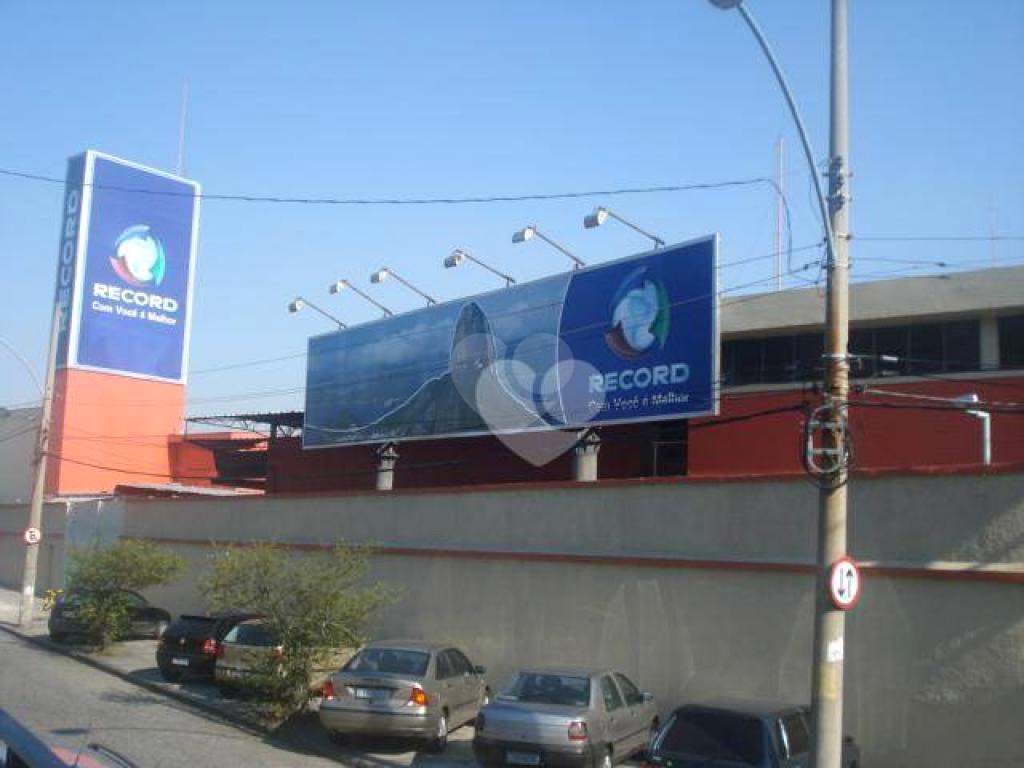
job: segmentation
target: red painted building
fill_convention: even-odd
[[[961,398],[976,394],[979,404],[972,408],[988,414],[992,464],[1024,466],[1024,268],[1012,267],[965,273],[855,284],[851,288],[851,393],[848,412],[855,470],[950,468],[980,465],[983,455],[984,419],[968,412]],[[722,477],[800,474],[804,449],[803,426],[807,412],[820,402],[816,384],[822,379],[819,361],[823,346],[824,295],[814,288],[736,297],[723,301],[721,309],[720,411],[717,417],[600,428],[599,479],[663,476]],[[571,445],[571,436],[537,434],[522,436],[514,451],[497,437],[423,440],[398,444],[394,478],[395,488],[419,488],[571,479],[572,449],[538,465],[521,457],[541,455],[552,439]],[[349,446],[308,451],[301,449],[301,413],[217,417],[271,426],[265,458],[265,488],[268,493],[317,492],[374,488],[378,461],[375,446]],[[250,474],[260,452],[249,447]]]

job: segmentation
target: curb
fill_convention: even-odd
[[[48,651],[61,654],[147,690],[170,698],[203,712],[251,734],[262,737],[272,735],[274,730],[249,718],[233,714],[215,705],[134,675],[124,671],[84,653],[57,645],[47,638],[25,634],[20,630],[0,621],[0,629],[10,635]]]

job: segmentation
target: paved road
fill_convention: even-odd
[[[151,692],[62,655],[35,646],[7,632],[0,632],[0,706],[50,744],[78,749],[88,741],[97,741],[127,756],[143,768],[193,768],[231,766],[297,768],[346,765],[361,768],[469,768],[474,765],[470,747],[472,728],[463,728],[452,734],[447,751],[439,757],[411,751],[407,743],[356,745],[364,749],[341,748],[328,739],[313,716],[269,737],[256,735],[215,720],[165,696]]]

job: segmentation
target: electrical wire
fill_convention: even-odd
[[[557,192],[549,193],[505,194],[460,197],[354,198],[242,194],[224,194],[201,192],[197,194],[167,190],[153,190],[94,184],[86,185],[96,189],[171,197],[197,197],[203,200],[209,200],[254,203],[341,206],[409,206],[483,204],[574,199],[635,194],[658,194],[720,189],[766,183],[778,189],[774,181],[765,177],[685,184],[642,187],[623,187],[598,190]],[[40,174],[0,168],[0,175],[34,181],[64,185],[66,180]]]

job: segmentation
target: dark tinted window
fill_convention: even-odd
[[[806,754],[809,750],[810,737],[806,722],[802,716],[794,714],[783,718],[783,723],[787,737],[791,756],[797,756]]]
[[[642,694],[639,690],[630,680],[620,673],[614,675],[627,704],[631,706],[642,703],[643,699]]]
[[[449,649],[448,651],[454,670],[457,675],[461,675],[473,672],[473,666],[465,655],[456,649]]]
[[[503,695],[525,702],[552,704],[570,706],[588,706],[590,701],[590,678],[537,673],[521,673]]]
[[[168,636],[193,638],[198,637],[214,637],[218,624],[218,620],[212,617],[182,616],[171,623],[164,634]]]
[[[765,757],[761,722],[756,718],[734,713],[699,710],[681,710],[673,715],[667,727],[663,730],[654,746],[655,753],[667,756],[687,756],[707,760],[717,759],[746,765],[759,765]]]
[[[268,628],[261,624],[240,624],[231,630],[225,637],[226,642],[250,646],[268,647],[278,645]]]
[[[345,665],[344,670],[353,672],[366,673],[378,672],[382,673],[410,675],[423,677],[426,673],[430,658],[430,654],[423,651],[383,648],[366,648],[359,652]]]
[[[1000,367],[1004,369],[1024,368],[1024,314],[1007,316],[998,318],[998,324]]]
[[[446,679],[456,675],[456,671],[450,655],[448,651],[443,651],[437,656],[436,671],[436,679]]]
[[[601,678],[601,684],[603,700],[606,711],[614,711],[623,707],[623,700],[618,690],[611,677],[606,675]]]

